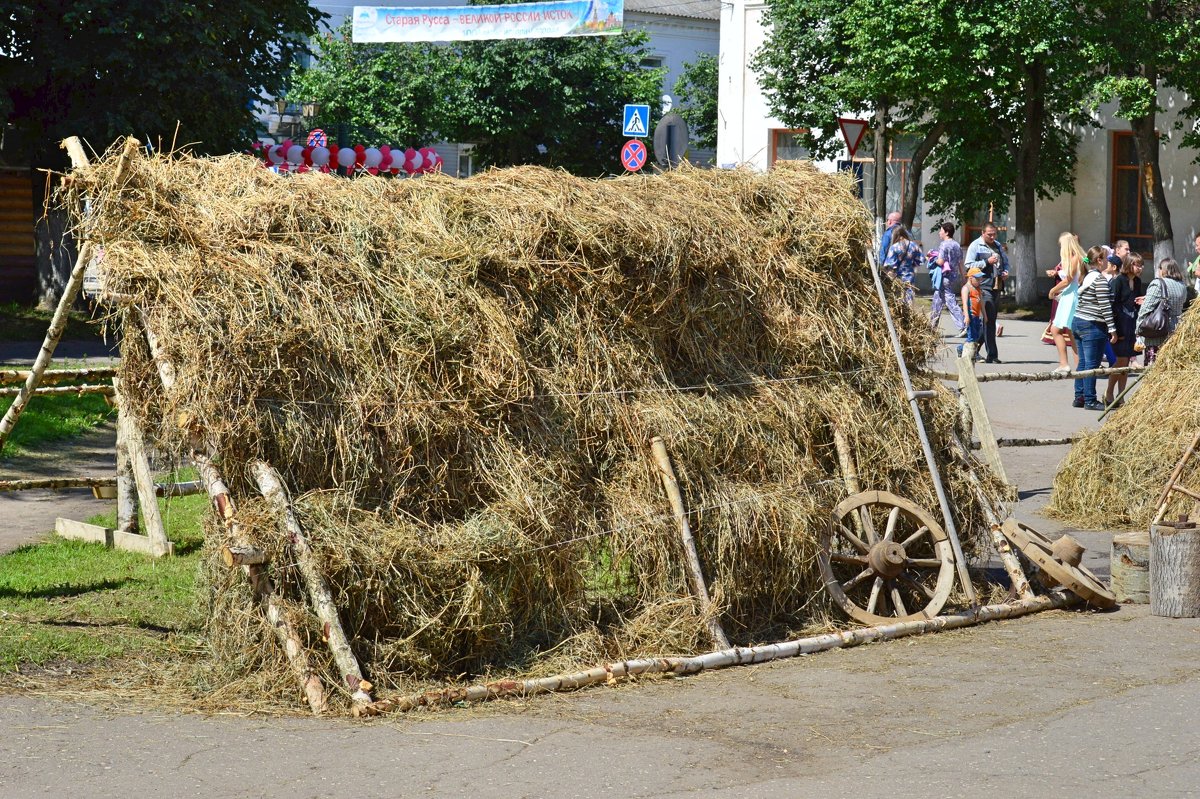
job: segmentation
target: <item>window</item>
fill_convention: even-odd
[[[961,243],[965,246],[979,237],[985,224],[991,223],[997,226],[997,233],[996,240],[1007,248],[1007,213],[999,214],[995,212],[994,206],[990,205],[982,210],[971,219],[966,221],[961,228]]]
[[[1152,252],[1154,244],[1153,230],[1142,185],[1147,174],[1140,163],[1132,132],[1114,132],[1113,141],[1111,234],[1109,242],[1124,239],[1129,242],[1131,250],[1137,252]]]
[[[915,137],[900,134],[892,137],[889,143],[890,150],[887,162],[887,211],[899,210],[902,208],[906,190],[905,182],[909,176],[912,155],[918,143]],[[863,139],[853,159],[855,170],[861,180],[861,196],[869,209],[874,209],[874,137],[868,134]],[[919,195],[913,222],[913,235],[921,238],[921,199]]]
[[[457,176],[461,178],[471,177],[475,171],[472,149],[470,145],[462,146],[459,155]]]
[[[663,67],[664,62],[664,58],[660,56],[648,56],[641,59],[640,66],[644,69],[659,69]]]
[[[774,165],[776,161],[803,160],[812,158],[810,152],[801,144],[800,136],[808,131],[801,129],[772,129],[770,138],[769,167]]]

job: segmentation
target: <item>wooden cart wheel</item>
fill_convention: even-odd
[[[1055,551],[1055,544],[1035,529],[1011,517],[1002,524],[1001,530],[1006,539],[1040,569],[1046,577],[1050,587],[1061,585],[1095,607],[1105,609],[1117,606],[1116,598],[1093,573],[1081,565],[1063,559],[1061,551]],[[1082,546],[1078,552],[1082,555]]]
[[[818,561],[825,586],[837,604],[853,619],[868,624],[927,619],[935,617],[948,599],[955,577],[953,553],[947,534],[931,516],[912,502],[885,491],[868,491],[851,496],[836,506],[822,538]]]

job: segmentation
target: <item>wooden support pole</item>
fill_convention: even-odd
[[[48,366],[69,318],[69,311],[79,291],[85,270],[93,255],[93,242],[85,241],[81,244],[75,265],[60,298],[40,350],[24,383],[0,422],[0,452],[16,423],[40,382],[41,376]],[[118,162],[115,181],[120,182],[139,143],[135,139],[129,138]],[[87,161],[78,138],[72,137],[63,142],[76,168],[87,167]]]
[[[693,595],[698,601],[705,616],[709,634],[715,646],[724,649],[730,646],[729,642],[707,589],[700,560],[675,473],[662,438],[656,435],[651,440],[652,453],[680,532]]]
[[[119,422],[123,412],[122,407],[117,406],[118,420],[116,442],[116,471],[117,529],[123,532],[133,534],[139,533],[139,513],[136,483],[126,441],[124,425]],[[117,379],[113,378],[115,384]]]
[[[986,463],[996,476],[1007,485],[1012,486],[1006,474],[996,441],[978,383],[974,368],[974,364],[971,358],[963,356],[958,359],[959,374],[958,379],[960,390],[966,399],[971,412],[974,430],[979,439]]]
[[[989,526],[991,541],[999,556],[1018,598],[1023,599],[1032,599],[1035,595],[1029,583],[1028,578],[1018,558],[1001,531],[1001,520],[987,495],[975,471],[974,465],[962,440],[955,434],[954,439],[957,449],[957,454]]]
[[[694,657],[667,657],[614,662],[585,671],[538,679],[498,681],[482,685],[428,692],[385,700],[355,708],[354,714],[360,717],[373,716],[389,712],[403,712],[425,706],[444,706],[464,702],[476,702],[505,697],[519,697],[570,690],[649,673],[695,674],[705,670],[760,663],[840,648],[971,626],[990,621],[1017,617],[1047,610],[1064,608],[1080,601],[1074,594],[1054,593],[1043,597],[985,606],[955,614],[949,614],[926,620],[903,622],[831,633],[768,645],[732,648]]]
[[[160,556],[169,554],[171,548],[168,541],[156,497],[155,483],[150,468],[140,424],[137,418],[121,399],[119,379],[114,378],[113,383],[120,409],[118,416],[118,427],[128,455],[130,465],[137,488],[141,514],[145,522],[146,534],[150,540],[153,553]]]
[[[250,467],[263,496],[281,518],[281,522],[314,611],[323,624],[323,633],[346,688],[350,691],[354,703],[361,704],[372,702],[372,684],[362,676],[362,670],[341,624],[336,604],[317,563],[317,558],[310,545],[306,534],[293,512],[287,492],[277,471],[264,461],[255,461]]]
[[[832,429],[834,443],[845,485],[849,494],[853,495],[861,492],[861,486],[848,441],[840,426],[834,423]],[[858,513],[853,518],[859,519]]]
[[[1198,430],[1190,443],[1186,448],[1174,467],[1163,489],[1158,498],[1156,514],[1152,521],[1153,525],[1159,523],[1166,513],[1170,500],[1170,495],[1177,487],[1177,483],[1185,467],[1191,458],[1195,457],[1200,449],[1200,430]]]
[[[311,668],[307,651],[298,633],[287,618],[276,594],[273,583],[263,565],[248,563],[242,567],[248,578],[253,593],[262,606],[267,620],[287,658],[289,664],[314,715],[322,714],[327,707],[324,689],[319,678]],[[207,456],[193,452],[193,460],[200,474],[215,513],[231,540],[233,548],[253,550],[246,540],[236,520],[235,504],[217,468]]]

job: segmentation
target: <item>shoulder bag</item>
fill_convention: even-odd
[[[1159,278],[1161,297],[1159,304],[1139,321],[1136,332],[1139,336],[1156,339],[1166,337],[1170,331],[1170,301],[1165,284]]]

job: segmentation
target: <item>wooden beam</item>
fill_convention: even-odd
[[[118,415],[118,425],[122,432],[137,490],[142,518],[145,523],[147,537],[154,543],[156,555],[168,555],[172,549],[166,535],[165,529],[156,498],[155,483],[151,472],[139,421],[130,408],[121,400],[119,379],[114,378],[113,385],[121,411]]]
[[[979,439],[986,463],[996,476],[1007,485],[1013,485],[1007,477],[1000,455],[998,446],[976,378],[973,359],[967,354],[958,358],[959,371],[958,376],[959,387],[971,411],[974,431]]]
[[[158,544],[146,536],[121,531],[59,517],[56,521],[55,531],[58,536],[69,539],[101,543],[111,548],[137,552],[158,557],[162,554],[173,555],[173,545],[168,541],[167,552],[160,554]]]

